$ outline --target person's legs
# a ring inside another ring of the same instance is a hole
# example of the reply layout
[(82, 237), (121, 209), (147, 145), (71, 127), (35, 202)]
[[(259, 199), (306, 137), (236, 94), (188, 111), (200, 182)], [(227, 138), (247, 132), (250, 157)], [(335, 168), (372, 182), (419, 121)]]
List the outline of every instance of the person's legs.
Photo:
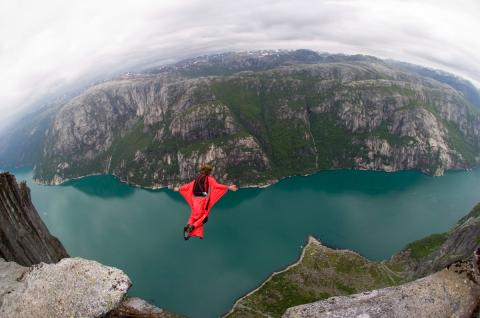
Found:
[(194, 213), (195, 212), (191, 211), (191, 214), (187, 222), (187, 225), (183, 228), (183, 232), (184, 240), (188, 240), (191, 236), (192, 228), (194, 223), (196, 219), (194, 217)]
[(202, 197), (194, 197), (192, 209), (191, 213), (186, 226), (184, 228), (184, 239), (187, 240), (192, 236), (196, 236), (203, 239), (203, 225), (206, 221), (205, 217), (207, 212), (205, 208), (206, 203), (208, 198)]

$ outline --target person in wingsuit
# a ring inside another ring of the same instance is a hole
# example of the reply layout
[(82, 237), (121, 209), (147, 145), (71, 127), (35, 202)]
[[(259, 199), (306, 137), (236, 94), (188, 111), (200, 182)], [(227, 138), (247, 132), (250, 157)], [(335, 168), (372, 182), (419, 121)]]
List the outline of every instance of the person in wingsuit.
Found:
[(228, 186), (217, 182), (211, 175), (212, 167), (209, 165), (203, 165), (200, 170), (200, 174), (195, 179), (188, 183), (174, 189), (175, 191), (179, 191), (187, 202), (191, 209), (191, 214), (188, 220), (187, 224), (184, 228), (184, 239), (187, 240), (192, 236), (196, 236), (203, 239), (203, 226), (207, 221), (211, 209), (220, 198), (229, 190), (236, 191), (237, 187), (233, 184)]

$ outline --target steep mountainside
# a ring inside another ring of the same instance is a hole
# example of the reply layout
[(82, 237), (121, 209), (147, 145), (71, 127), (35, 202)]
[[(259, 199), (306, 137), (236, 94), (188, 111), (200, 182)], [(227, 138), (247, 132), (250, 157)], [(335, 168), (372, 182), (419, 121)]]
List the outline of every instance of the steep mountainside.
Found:
[(31, 201), (30, 194), (30, 190), (24, 182), (17, 184), (14, 176), (8, 173), (0, 173), (0, 257), (8, 261), (14, 261), (22, 265), (30, 265), (37, 264), (41, 262), (50, 263), (54, 263), (65, 257), (69, 257), (63, 246), (56, 237), (52, 236), (39, 216)]
[(449, 85), (463, 94), (467, 101), (468, 101), (473, 105), (480, 108), (480, 92), (471, 82), (449, 73), (408, 63), (395, 61), (388, 61), (388, 63), (405, 71), (411, 73), (417, 74), (424, 77), (431, 78), (438, 81)]
[[(320, 169), (343, 168), (376, 169), (390, 171), (402, 169), (419, 169), (429, 174), (440, 175), (447, 169), (467, 168), (479, 163), (480, 136), (480, 112), (466, 100), (463, 94), (440, 82), (404, 72), (375, 58), (334, 56), (329, 59), (305, 50), (295, 54), (279, 53), (248, 56), (227, 55), (189, 61), (149, 74), (137, 74), (92, 87), (60, 109), (47, 135), (42, 157), (35, 167), (35, 178), (40, 182), (58, 184), (68, 179), (94, 173), (113, 174), (128, 182), (151, 187), (174, 184), (190, 179), (201, 162), (213, 163), (216, 175), (223, 181), (233, 181), (244, 185), (269, 183), (273, 180), (290, 175), (312, 173)], [(215, 75), (221, 70), (230, 75)], [(256, 71), (244, 71), (250, 67)]]
[(428, 75), (399, 63), (387, 63), (374, 57), (321, 54), (307, 50), (291, 51), (262, 51), (219, 54), (199, 57), (142, 73), (128, 74), (117, 79), (94, 86), (49, 112), (40, 112), (28, 120), (30, 124), (21, 125), (0, 141), (0, 165), (33, 164), (35, 179), (41, 183), (58, 184), (72, 178), (90, 174), (113, 174), (128, 182), (148, 187), (159, 187), (186, 181), (196, 172), (199, 163), (208, 162), (215, 166), (215, 175), (223, 182), (233, 181), (241, 185), (268, 184), (287, 175), (306, 174), (323, 169), (347, 168), (384, 170), (417, 169), (432, 175), (440, 175), (447, 169), (463, 169), (479, 164), (479, 144), (480, 110), (472, 104), (473, 88), (457, 78), (453, 81)]

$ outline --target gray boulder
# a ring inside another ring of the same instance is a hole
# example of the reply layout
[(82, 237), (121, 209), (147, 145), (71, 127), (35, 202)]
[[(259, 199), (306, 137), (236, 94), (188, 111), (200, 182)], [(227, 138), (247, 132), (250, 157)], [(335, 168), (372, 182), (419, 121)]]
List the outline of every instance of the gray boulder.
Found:
[(102, 317), (117, 307), (121, 303), (131, 284), (130, 280), (127, 275), (120, 270), (112, 267), (105, 266), (97, 262), (78, 258), (66, 258), (55, 264), (47, 264), (43, 263), (29, 267), (24, 267), (12, 262), (6, 262), (0, 258), (0, 317)]
[(480, 287), (477, 282), (478, 278), (474, 276), (470, 262), (457, 262), (448, 268), (431, 275), (406, 284), (357, 294), (350, 296), (343, 296), (335, 297), (309, 304), (289, 308), (282, 317), (287, 318), (316, 318), (325, 317), (334, 318), (367, 317), (371, 318), (384, 317), (410, 318), (425, 317), (471, 317), (477, 306), (480, 295)]

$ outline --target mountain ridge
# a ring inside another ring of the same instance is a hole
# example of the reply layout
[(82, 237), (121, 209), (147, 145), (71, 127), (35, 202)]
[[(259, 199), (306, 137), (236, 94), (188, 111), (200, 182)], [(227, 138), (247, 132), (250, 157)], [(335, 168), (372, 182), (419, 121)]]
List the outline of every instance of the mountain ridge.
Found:
[[(37, 183), (59, 184), (72, 178), (98, 173), (115, 175), (125, 182), (151, 188), (170, 186), (186, 180), (195, 174), (197, 165), (202, 162), (215, 163), (217, 177), (224, 182), (236, 182), (243, 186), (267, 185), (286, 176), (312, 173), (324, 169), (348, 168), (393, 171), (404, 169), (417, 169), (432, 175), (441, 175), (447, 169), (465, 169), (477, 165), (479, 160), (478, 110), (464, 97), (462, 92), (434, 79), (407, 72), (375, 57), (321, 54), (307, 50), (290, 51), (267, 51), (228, 53), (199, 57), (142, 73), (129, 74), (90, 88), (61, 106), (50, 123), (37, 130), (42, 138), (34, 145), (40, 150), (33, 163)], [(0, 164), (7, 155), (0, 153)]]

